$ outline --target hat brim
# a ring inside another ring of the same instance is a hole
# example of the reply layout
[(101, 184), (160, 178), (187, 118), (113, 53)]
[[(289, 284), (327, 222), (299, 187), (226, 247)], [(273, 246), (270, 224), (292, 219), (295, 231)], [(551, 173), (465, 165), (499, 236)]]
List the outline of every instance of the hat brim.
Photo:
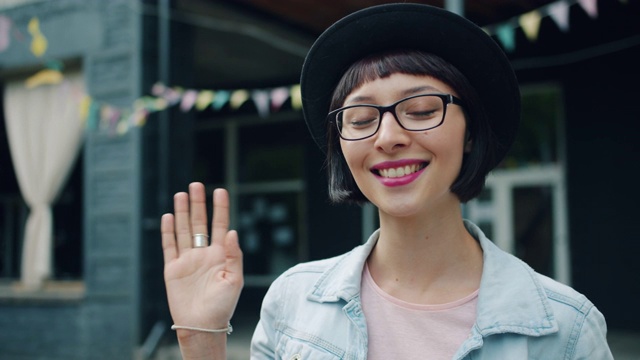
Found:
[(520, 94), (517, 80), (507, 57), (494, 40), (480, 28), (465, 18), (443, 9), (422, 4), (385, 4), (358, 11), (343, 18), (324, 31), (312, 46), (305, 60), (301, 75), (301, 91), (304, 117), (313, 138), (321, 149), (326, 153), (326, 120), (333, 92), (345, 71), (355, 62), (370, 54), (397, 49), (412, 49), (435, 54), (452, 64), (465, 75), (479, 96), (497, 141), (496, 146), (496, 165), (504, 156), (513, 142), (518, 126), (520, 114)]

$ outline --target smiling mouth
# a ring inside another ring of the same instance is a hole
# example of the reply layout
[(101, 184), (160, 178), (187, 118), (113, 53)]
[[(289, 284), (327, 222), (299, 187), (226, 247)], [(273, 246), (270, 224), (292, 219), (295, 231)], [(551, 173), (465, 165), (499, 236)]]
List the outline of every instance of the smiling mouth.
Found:
[(427, 161), (422, 163), (402, 166), (393, 168), (379, 169), (373, 169), (372, 172), (377, 175), (384, 178), (396, 178), (412, 174), (417, 172), (427, 167), (429, 163)]

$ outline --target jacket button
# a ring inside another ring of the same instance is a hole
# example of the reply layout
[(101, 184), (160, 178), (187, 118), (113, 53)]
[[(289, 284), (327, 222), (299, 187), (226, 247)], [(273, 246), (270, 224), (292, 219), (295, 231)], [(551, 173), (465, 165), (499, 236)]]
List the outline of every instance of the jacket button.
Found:
[(293, 355), (290, 359), (291, 360), (301, 360), (302, 358), (303, 357), (299, 354), (297, 354)]

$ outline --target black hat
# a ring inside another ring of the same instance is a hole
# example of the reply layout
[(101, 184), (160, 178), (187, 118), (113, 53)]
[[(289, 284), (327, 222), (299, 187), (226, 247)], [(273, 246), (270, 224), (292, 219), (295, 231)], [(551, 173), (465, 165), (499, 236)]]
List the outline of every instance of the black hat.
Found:
[(495, 166), (505, 155), (515, 138), (520, 116), (520, 94), (517, 80), (508, 59), (495, 41), (480, 28), (465, 18), (443, 9), (427, 5), (402, 3), (375, 6), (353, 13), (338, 21), (321, 34), (312, 46), (306, 57), (301, 73), (301, 88), (303, 111), (308, 128), (319, 147), (325, 152), (327, 147), (326, 133), (327, 129), (326, 123), (333, 91), (346, 70), (355, 62), (371, 54), (393, 50), (419, 50), (439, 56), (454, 66), (465, 75), (479, 96), (496, 140)]

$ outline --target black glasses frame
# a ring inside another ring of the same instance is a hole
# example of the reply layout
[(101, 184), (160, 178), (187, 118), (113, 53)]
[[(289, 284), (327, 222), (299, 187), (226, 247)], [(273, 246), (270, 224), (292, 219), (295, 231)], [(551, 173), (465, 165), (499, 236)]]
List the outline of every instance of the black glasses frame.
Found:
[[(382, 106), (371, 104), (360, 104), (352, 105), (336, 109), (328, 113), (327, 117), (329, 121), (335, 123), (339, 135), (343, 140), (352, 141), (362, 140), (373, 136), (378, 132), (383, 116), (386, 112), (390, 112), (393, 116), (398, 124), (406, 131), (426, 131), (441, 126), (444, 122), (446, 115), (446, 111), (449, 104), (453, 104), (464, 107), (464, 102), (460, 99), (450, 94), (436, 94), (420, 94), (404, 98), (388, 106)], [(427, 97), (425, 96), (438, 97), (443, 101), (443, 117), (437, 125), (419, 129), (407, 129), (400, 121), (396, 113), (396, 108), (398, 104), (411, 99), (419, 97)], [(354, 139), (344, 138), (341, 132), (341, 119), (339, 119), (339, 113), (350, 108), (355, 108), (358, 107), (368, 107), (378, 109), (380, 120), (377, 127), (373, 133), (364, 137)]]

